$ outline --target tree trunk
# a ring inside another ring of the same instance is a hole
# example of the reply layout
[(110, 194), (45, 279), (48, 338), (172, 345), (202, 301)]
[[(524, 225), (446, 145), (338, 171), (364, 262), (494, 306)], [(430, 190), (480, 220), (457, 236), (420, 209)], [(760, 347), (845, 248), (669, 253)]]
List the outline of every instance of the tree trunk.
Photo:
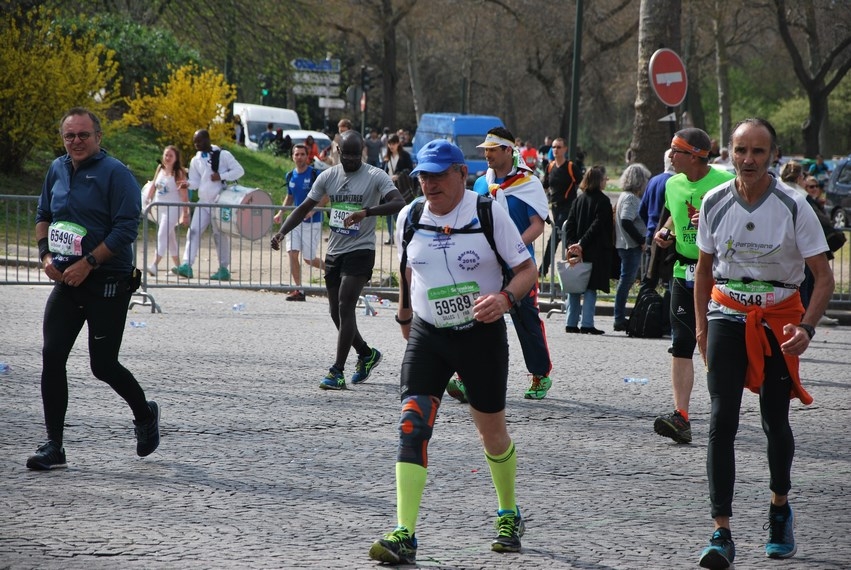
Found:
[(726, 3), (722, 0), (715, 0), (713, 22), (713, 28), (715, 51), (715, 69), (718, 98), (719, 128), (718, 135), (719, 145), (724, 146), (728, 145), (731, 125), (731, 105), (729, 93), (729, 83), (728, 68), (729, 62), (724, 34), (723, 15), (723, 8)]
[(632, 160), (643, 163), (655, 173), (663, 171), (663, 154), (670, 145), (672, 134), (676, 129), (676, 125), (657, 121), (669, 112), (656, 96), (651, 86), (648, 67), (651, 56), (658, 49), (664, 46), (679, 52), (680, 46), (680, 28), (681, 0), (641, 0), (640, 10), (639, 33), (638, 74), (633, 136), (630, 148)]
[[(397, 53), (396, 26), (386, 26), (383, 31), (382, 91), (382, 103), (381, 124), (375, 126), (381, 131), (382, 126), (393, 126), (396, 122), (396, 90), (398, 82)], [(385, 0), (386, 4), (390, 4), (390, 0)]]

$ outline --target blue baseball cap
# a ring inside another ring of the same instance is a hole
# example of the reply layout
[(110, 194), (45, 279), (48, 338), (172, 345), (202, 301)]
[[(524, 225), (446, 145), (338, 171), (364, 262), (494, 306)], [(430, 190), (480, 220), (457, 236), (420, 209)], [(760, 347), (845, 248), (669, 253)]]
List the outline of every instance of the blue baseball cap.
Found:
[(415, 169), (411, 173), (411, 177), (421, 172), (436, 174), (444, 172), (453, 164), (464, 164), (465, 160), (462, 151), (456, 146), (447, 140), (443, 139), (436, 139), (423, 146), (417, 154), (417, 159), (418, 163)]

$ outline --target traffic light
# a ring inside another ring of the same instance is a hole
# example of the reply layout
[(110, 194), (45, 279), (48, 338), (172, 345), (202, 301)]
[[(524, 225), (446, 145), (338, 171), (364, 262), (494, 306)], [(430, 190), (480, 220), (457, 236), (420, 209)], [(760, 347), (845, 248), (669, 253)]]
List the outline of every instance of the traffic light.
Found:
[(370, 91), (371, 87), (371, 81), (372, 79), (370, 75), (370, 68), (365, 66), (361, 66), (361, 87), (364, 92)]

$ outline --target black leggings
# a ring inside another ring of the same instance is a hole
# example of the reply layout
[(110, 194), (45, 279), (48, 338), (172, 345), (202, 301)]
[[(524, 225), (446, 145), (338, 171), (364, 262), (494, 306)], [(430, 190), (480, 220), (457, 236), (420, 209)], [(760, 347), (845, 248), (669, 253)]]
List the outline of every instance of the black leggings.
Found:
[(131, 372), (122, 366), (118, 360), (131, 293), (127, 293), (110, 298), (99, 296), (82, 287), (76, 288), (57, 283), (49, 297), (44, 312), (41, 388), (47, 434), (50, 439), (62, 444), (64, 423), (68, 403), (67, 360), (84, 323), (88, 323), (88, 344), (91, 370), (95, 377), (105, 382), (129, 404), (137, 421), (144, 421), (150, 417), (150, 412), (144, 392)]
[[(748, 361), (745, 346), (745, 329), (744, 324), (724, 319), (709, 320), (707, 352), (707, 384), (711, 400), (711, 412), (707, 464), (712, 517), (731, 516), (735, 477), (734, 443), (739, 423), (740, 410)], [(768, 447), (767, 451), (770, 476), (770, 490), (779, 495), (787, 495), (791, 487), (791, 468), (795, 449), (794, 438), (788, 419), (792, 382), (777, 340), (771, 331), (766, 330), (773, 355), (765, 357), (765, 380), (759, 392), (760, 409), (763, 430), (767, 437)]]

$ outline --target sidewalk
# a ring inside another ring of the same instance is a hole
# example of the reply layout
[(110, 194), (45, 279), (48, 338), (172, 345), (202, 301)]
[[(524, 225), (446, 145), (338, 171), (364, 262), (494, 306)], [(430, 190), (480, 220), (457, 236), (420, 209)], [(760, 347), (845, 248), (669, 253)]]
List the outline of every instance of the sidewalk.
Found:
[[(12, 368), (0, 381), (0, 568), (98, 569), (245, 568), (376, 568), (367, 555), (370, 543), (395, 526), (394, 468), (399, 411), (398, 374), (405, 344), (393, 319), (396, 306), (378, 308), (377, 317), (358, 316), (363, 338), (383, 352), (384, 360), (367, 382), (344, 392), (322, 392), (317, 385), (332, 361), (335, 333), (324, 297), (309, 297), (306, 303), (285, 302), (283, 294), (236, 290), (158, 289), (162, 315), (137, 306), (129, 313), (121, 360), (162, 408), (160, 449), (145, 460), (136, 457), (130, 409), (89, 371), (85, 328), (68, 362), (70, 399), (65, 444), (69, 468), (55, 472), (29, 472), (23, 465), (44, 437), (39, 385), (41, 362), (41, 320), (49, 287), (6, 285), (0, 296), (0, 359)], [(543, 402), (522, 399), (528, 382), (515, 332), (509, 331), (511, 362), (507, 415), (519, 455), (518, 500), (528, 525), (521, 555), (491, 553), (496, 501), (484, 457), (466, 407), (446, 397), (441, 407), (429, 451), (429, 475), (418, 530), (420, 567), (462, 569), (693, 569), (711, 531), (705, 469), (709, 405), (703, 369), (699, 365), (692, 402), (693, 445), (679, 446), (653, 433), (653, 418), (671, 407), (669, 340), (632, 339), (612, 331), (612, 317), (597, 316), (605, 336), (565, 335), (563, 315), (544, 320), (554, 363), (554, 388)], [(737, 447), (737, 483), (733, 525), (738, 568), (846, 569), (851, 559), (851, 520), (844, 498), (851, 490), (851, 379), (851, 328), (821, 328), (802, 362), (802, 377), (816, 401), (808, 408), (794, 400), (791, 415), (797, 450), (790, 498), (796, 514), (798, 554), (789, 561), (766, 560), (763, 549), (769, 497), (765, 445), (755, 395), (745, 394)], [(647, 384), (623, 382), (625, 377), (647, 378)], [(350, 377), (356, 357), (352, 353), (345, 371)]]

